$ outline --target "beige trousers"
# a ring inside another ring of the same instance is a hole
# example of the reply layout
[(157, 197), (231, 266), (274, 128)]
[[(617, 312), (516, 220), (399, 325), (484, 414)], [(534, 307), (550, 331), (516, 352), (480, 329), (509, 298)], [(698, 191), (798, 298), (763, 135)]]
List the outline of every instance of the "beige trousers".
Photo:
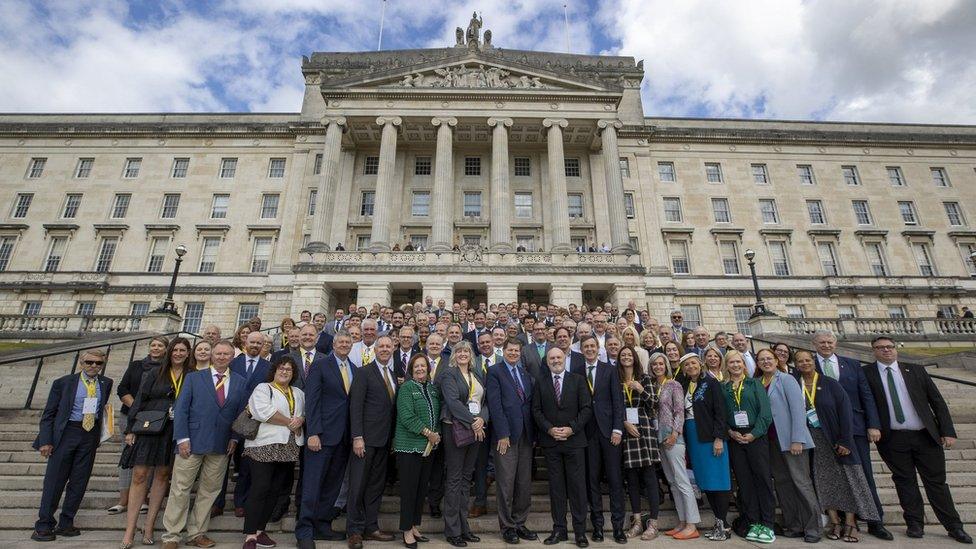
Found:
[[(207, 532), (209, 526), (211, 509), (221, 489), (224, 476), (227, 472), (228, 456), (224, 454), (192, 455), (188, 458), (183, 458), (177, 453), (172, 471), (170, 491), (163, 519), (163, 525), (166, 531), (162, 538), (164, 542), (181, 542), (181, 532), (186, 528), (186, 540), (191, 540)], [(191, 490), (199, 475), (197, 494), (192, 513), (189, 508)]]

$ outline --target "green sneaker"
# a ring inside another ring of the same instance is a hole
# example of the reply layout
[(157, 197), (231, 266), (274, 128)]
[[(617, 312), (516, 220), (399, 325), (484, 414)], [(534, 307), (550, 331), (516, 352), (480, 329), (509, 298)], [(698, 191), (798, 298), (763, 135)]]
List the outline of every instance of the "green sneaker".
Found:
[(752, 541), (765, 544), (770, 544), (774, 542), (776, 538), (773, 530), (767, 527), (760, 525), (758, 528), (758, 532), (756, 536)]
[(758, 524), (752, 524), (750, 527), (746, 536), (746, 540), (751, 541), (757, 541), (762, 526)]

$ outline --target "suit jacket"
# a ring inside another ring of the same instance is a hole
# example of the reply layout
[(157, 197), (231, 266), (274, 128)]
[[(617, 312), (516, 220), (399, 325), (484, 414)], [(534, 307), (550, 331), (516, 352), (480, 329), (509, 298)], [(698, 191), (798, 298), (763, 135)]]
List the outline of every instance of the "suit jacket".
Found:
[[(623, 434), (623, 426), (625, 415), (625, 409), (620, 379), (616, 369), (605, 362), (598, 362), (595, 374), (595, 381), (592, 392), (592, 403), (593, 413), (587, 425), (586, 432), (588, 438), (599, 436), (609, 439), (615, 429)], [(584, 384), (588, 384), (584, 364)]]
[(244, 352), (233, 359), (230, 365), (229, 369), (233, 372), (243, 377), (245, 381), (245, 385), (247, 392), (246, 399), (248, 399), (253, 390), (258, 384), (266, 381), (271, 365), (269, 361), (262, 358), (256, 359), (255, 368), (249, 377), (247, 374), (247, 361), (248, 357)]
[(271, 364), (275, 364), (281, 357), (288, 355), (297, 356), (291, 351), (293, 351), (290, 347), (286, 347), (276, 351), (272, 353), (269, 359), (268, 359)]
[(581, 353), (572, 351), (570, 353), (570, 362), (567, 370), (571, 373), (582, 375), (586, 375), (585, 359)]
[(378, 365), (374, 359), (357, 372), (352, 383), (349, 396), (350, 434), (351, 438), (363, 437), (366, 445), (372, 447), (383, 447), (389, 445), (392, 438), (395, 412), (395, 397), (391, 399)]
[(316, 350), (321, 353), (326, 355), (332, 352), (333, 340), (333, 335), (330, 335), (328, 332), (324, 331), (320, 333), (318, 339), (316, 343)]
[[(839, 376), (838, 380), (847, 393), (851, 404), (854, 436), (866, 436), (866, 430), (870, 428), (880, 429), (880, 421), (874, 395), (867, 382), (864, 370), (858, 361), (845, 357), (838, 357)], [(823, 376), (822, 363), (822, 358), (816, 354), (817, 372)]]
[(517, 393), (515, 383), (509, 372), (508, 365), (502, 362), (489, 367), (486, 383), (486, 397), (492, 420), (492, 440), (496, 441), (503, 438), (509, 438), (512, 443), (524, 440), (531, 444), (535, 441), (534, 424), (531, 415), (531, 403), (534, 380), (520, 363), (517, 367), (524, 389), (524, 400), (520, 399)]
[[(400, 350), (396, 349), (394, 352), (394, 366), (395, 376), (399, 379), (406, 379), (406, 374), (407, 362), (402, 361)], [(409, 357), (410, 357), (419, 352), (419, 349), (410, 348)]]
[[(337, 358), (333, 353), (319, 361), (317, 354), (305, 383), (306, 407), (306, 423), (305, 427), (307, 436), (320, 436), (322, 446), (335, 446), (349, 443), (349, 396), (345, 390)], [(350, 369), (353, 379), (349, 381), (351, 385), (361, 372), (350, 363)]]
[[(533, 418), (540, 430), (538, 437), (539, 445), (546, 448), (562, 445), (572, 448), (585, 448), (587, 444), (585, 429), (592, 415), (591, 396), (585, 379), (576, 375), (569, 375), (565, 372), (561, 379), (561, 399), (557, 402), (551, 373), (548, 369), (540, 373), (534, 391), (532, 403)], [(557, 441), (548, 432), (553, 427), (568, 427), (573, 429), (573, 435), (564, 441)]]
[[(836, 461), (843, 464), (861, 464), (858, 452), (854, 450), (852, 411), (849, 397), (843, 387), (836, 380), (820, 374), (817, 379), (814, 404), (821, 430), (831, 446), (829, 449), (821, 448), (817, 449), (832, 452)], [(832, 447), (838, 444), (852, 450), (847, 456), (838, 456)], [(802, 391), (802, 377), (799, 382)]]
[[(441, 419), (448, 421), (459, 421), (465, 425), (470, 426), (475, 418), (468, 408), (469, 384), (465, 375), (456, 367), (449, 367), (438, 375), (438, 383), (442, 396)], [(481, 417), (486, 424), (491, 416), (483, 395), (480, 405), (480, 412), (477, 417)], [(471, 375), (485, 388), (485, 376), (479, 368), (471, 368)]]
[(473, 329), (463, 334), (463, 338), (467, 341), (472, 345), (473, 349), (478, 350), (477, 339), (480, 333), (486, 332), (490, 332), (490, 330), (487, 326), (480, 331)]
[(312, 371), (323, 366), (329, 355), (321, 353), (317, 351), (313, 354), (312, 363), (309, 369), (308, 377), (306, 375), (304, 365), (304, 350), (299, 347), (297, 350), (292, 351), (289, 355), (295, 362), (299, 370), (295, 375), (293, 386), (305, 391), (309, 377)]
[(174, 440), (189, 439), (192, 455), (225, 454), (232, 435), (231, 426), (233, 422), (246, 405), (251, 393), (248, 389), (246, 379), (232, 370), (228, 370), (230, 386), (223, 407), (218, 406), (211, 368), (188, 373), (184, 379), (183, 386), (174, 406)]
[[(939, 390), (923, 367), (917, 366), (906, 366), (899, 363), (898, 366), (904, 379), (912, 403), (927, 432), (937, 445), (941, 437), (957, 437), (949, 409)], [(865, 367), (864, 372), (871, 390), (878, 405), (882, 435), (882, 444), (889, 438), (891, 430), (891, 422), (887, 402), (887, 398), (881, 379), (881, 368), (877, 362)]]
[[(338, 330), (337, 330), (335, 325), (336, 321), (334, 319), (327, 322), (323, 328), (322, 332), (334, 338)], [(344, 323), (340, 322), (339, 330), (341, 329)]]
[[(532, 341), (522, 347), (522, 362), (533, 377), (537, 378), (549, 372), (548, 368), (545, 361), (545, 354), (542, 358), (538, 355), (536, 344)], [(544, 353), (548, 353), (552, 345), (546, 342)]]
[(807, 426), (804, 395), (800, 386), (794, 377), (786, 373), (776, 370), (768, 391), (769, 400), (778, 444), (782, 452), (787, 452), (794, 441), (802, 444), (804, 449), (814, 449), (814, 442)]
[[(39, 432), (32, 445), (35, 450), (46, 445), (52, 445), (56, 450), (70, 418), (82, 373), (76, 373), (57, 378), (52, 384), (39, 424)], [(110, 397), (113, 383), (112, 379), (99, 375), (97, 378), (100, 394), (98, 409), (96, 417), (96, 428), (100, 429), (102, 424), (105, 405)]]

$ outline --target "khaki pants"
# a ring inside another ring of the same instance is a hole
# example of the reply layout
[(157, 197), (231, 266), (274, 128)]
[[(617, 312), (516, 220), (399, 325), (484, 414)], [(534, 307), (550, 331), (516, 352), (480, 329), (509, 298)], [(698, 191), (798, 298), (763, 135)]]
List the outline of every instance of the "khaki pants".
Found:
[[(170, 491), (163, 519), (163, 525), (166, 531), (162, 538), (164, 542), (181, 542), (181, 531), (186, 530), (186, 539), (191, 540), (207, 532), (210, 520), (210, 510), (221, 489), (223, 478), (227, 471), (228, 456), (224, 454), (192, 455), (188, 458), (183, 458), (177, 453), (172, 471)], [(189, 509), (190, 494), (194, 483), (199, 476), (197, 494), (192, 513)]]

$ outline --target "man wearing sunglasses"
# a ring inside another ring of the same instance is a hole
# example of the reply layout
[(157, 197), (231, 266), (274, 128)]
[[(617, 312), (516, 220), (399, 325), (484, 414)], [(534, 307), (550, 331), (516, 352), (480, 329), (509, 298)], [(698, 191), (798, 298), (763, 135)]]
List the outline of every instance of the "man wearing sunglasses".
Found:
[(691, 330), (683, 325), (683, 314), (681, 310), (677, 309), (672, 311), (670, 315), (672, 336), (675, 341), (679, 342), (683, 342), (683, 333), (687, 332)]
[[(113, 381), (100, 375), (105, 365), (106, 353), (100, 349), (91, 349), (82, 354), (79, 361), (81, 373), (67, 375), (53, 381), (40, 422), (39, 433), (32, 446), (48, 461), (45, 473), (38, 520), (31, 538), (36, 541), (54, 541), (58, 535), (69, 537), (78, 536), (81, 532), (72, 523), (85, 493), (92, 470), (96, 451), (100, 442), (104, 408), (111, 393)], [(65, 494), (59, 521), (55, 522), (54, 514), (59, 505), (62, 493)]]

